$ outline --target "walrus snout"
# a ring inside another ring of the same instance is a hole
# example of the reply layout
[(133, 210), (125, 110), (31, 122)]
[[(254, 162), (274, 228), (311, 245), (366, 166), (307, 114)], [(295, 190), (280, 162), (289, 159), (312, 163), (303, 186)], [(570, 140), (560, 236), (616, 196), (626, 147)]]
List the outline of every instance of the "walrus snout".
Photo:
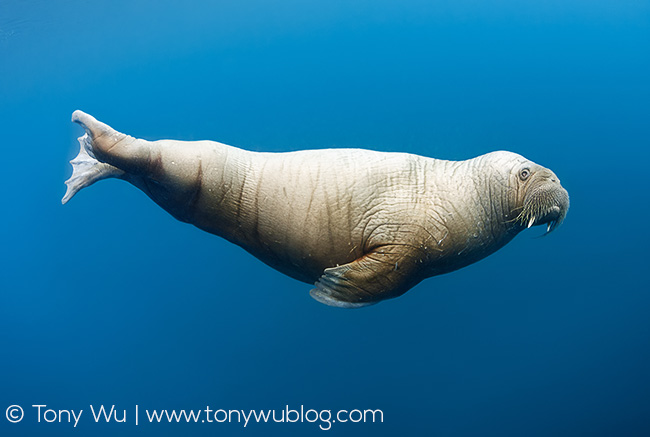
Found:
[(521, 223), (528, 228), (539, 225), (547, 224), (547, 233), (551, 232), (559, 226), (563, 221), (568, 211), (570, 202), (568, 193), (561, 185), (559, 179), (552, 171), (548, 170), (540, 175), (530, 186), (525, 196), (523, 208), (518, 218)]

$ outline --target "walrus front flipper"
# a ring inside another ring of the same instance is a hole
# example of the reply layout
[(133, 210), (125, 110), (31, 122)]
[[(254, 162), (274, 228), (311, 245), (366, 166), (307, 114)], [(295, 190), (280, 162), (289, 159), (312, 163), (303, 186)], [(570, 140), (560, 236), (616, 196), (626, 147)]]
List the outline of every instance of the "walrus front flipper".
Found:
[(327, 305), (344, 308), (356, 308), (371, 305), (383, 300), (399, 296), (420, 281), (414, 280), (414, 263), (397, 250), (392, 253), (386, 250), (386, 245), (382, 250), (368, 254), (348, 264), (325, 269), (323, 274), (315, 284), (315, 288), (310, 291), (310, 295), (316, 300)]
[(325, 269), (324, 273), (321, 277), (315, 284), (315, 288), (310, 291), (310, 296), (319, 302), (331, 306), (343, 308), (357, 308), (371, 305), (378, 302), (374, 301), (369, 301), (357, 300), (357, 295), (363, 293), (363, 290), (358, 289), (355, 284), (345, 278), (345, 272), (350, 269), (347, 265)]

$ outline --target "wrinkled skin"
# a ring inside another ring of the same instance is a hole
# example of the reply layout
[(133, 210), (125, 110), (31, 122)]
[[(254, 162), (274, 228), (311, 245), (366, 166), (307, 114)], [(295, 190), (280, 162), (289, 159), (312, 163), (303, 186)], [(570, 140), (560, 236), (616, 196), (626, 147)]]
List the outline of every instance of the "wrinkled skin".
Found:
[(288, 153), (256, 153), (209, 141), (187, 142), (168, 140), (149, 142), (124, 135), (77, 110), (72, 118), (86, 129), (86, 135), (79, 139), (82, 147), (79, 157), (72, 161), (74, 169), (64, 203), (80, 189), (106, 177), (119, 177), (135, 185), (176, 218), (233, 242), (274, 268), (294, 278), (315, 285), (310, 295), (321, 302), (340, 307), (359, 307), (401, 295), (425, 278), (459, 269), (483, 258), (499, 249), (526, 227), (547, 224), (548, 233), (563, 221), (569, 206), (568, 195), (553, 172), (511, 152), (494, 152), (464, 161), (445, 161), (404, 153), (386, 153), (355, 149), (308, 150)]

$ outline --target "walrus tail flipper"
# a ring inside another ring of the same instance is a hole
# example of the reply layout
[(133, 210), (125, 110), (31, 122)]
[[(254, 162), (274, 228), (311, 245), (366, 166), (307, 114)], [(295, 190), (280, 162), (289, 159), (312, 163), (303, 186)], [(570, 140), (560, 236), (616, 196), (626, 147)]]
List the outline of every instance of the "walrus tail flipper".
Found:
[(62, 200), (63, 204), (67, 203), (79, 190), (91, 185), (99, 180), (112, 177), (119, 178), (124, 175), (125, 172), (114, 166), (100, 160), (96, 157), (96, 153), (97, 144), (94, 142), (100, 137), (104, 143), (107, 138), (119, 136), (126, 137), (103, 123), (98, 121), (89, 115), (77, 110), (72, 114), (72, 120), (82, 126), (86, 132), (82, 137), (78, 138), (80, 145), (80, 150), (78, 154), (71, 162), (73, 169), (71, 177), (65, 183), (67, 186), (67, 190)]
[(384, 246), (380, 250), (364, 256), (348, 264), (325, 269), (323, 274), (310, 292), (311, 297), (318, 301), (327, 305), (344, 308), (358, 308), (374, 304), (386, 299), (397, 297), (419, 282), (412, 279), (416, 276), (413, 271), (414, 263), (405, 258), (399, 247), (393, 247), (397, 249), (391, 253), (391, 246)]

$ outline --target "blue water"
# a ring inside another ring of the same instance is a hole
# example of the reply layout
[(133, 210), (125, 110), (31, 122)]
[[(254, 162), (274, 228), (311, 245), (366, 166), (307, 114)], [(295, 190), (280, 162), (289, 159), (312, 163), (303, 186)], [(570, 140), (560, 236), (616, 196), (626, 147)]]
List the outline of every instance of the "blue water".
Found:
[[(598, 436), (650, 434), (650, 288), (648, 284), (648, 160), (650, 156), (650, 5), (643, 1), (355, 1), (196, 1), (0, 1), (0, 122), (3, 194), (0, 234), (0, 435), (147, 435)], [(309, 286), (281, 275), (230, 243), (174, 220), (134, 187), (117, 180), (102, 181), (60, 205), (81, 129), (68, 121), (74, 109), (82, 109), (123, 132), (147, 139), (211, 139), (257, 151), (286, 151), (304, 148), (357, 147), (407, 152), (448, 159), (467, 159), (498, 148), (514, 151), (554, 170), (571, 195), (571, 208), (563, 226), (543, 239), (541, 227), (528, 230), (491, 257), (451, 275), (428, 279), (402, 297), (360, 310), (340, 310), (319, 304), (308, 297)], [(382, 409), (384, 423), (333, 423), (330, 431), (321, 431), (317, 424), (169, 424), (134, 423), (135, 404), (141, 409), (300, 409)], [(38, 423), (35, 405), (84, 411), (76, 430), (68, 423)], [(127, 409), (127, 423), (93, 423), (90, 404)], [(7, 422), (4, 410), (14, 403), (25, 408), (22, 423)]]

